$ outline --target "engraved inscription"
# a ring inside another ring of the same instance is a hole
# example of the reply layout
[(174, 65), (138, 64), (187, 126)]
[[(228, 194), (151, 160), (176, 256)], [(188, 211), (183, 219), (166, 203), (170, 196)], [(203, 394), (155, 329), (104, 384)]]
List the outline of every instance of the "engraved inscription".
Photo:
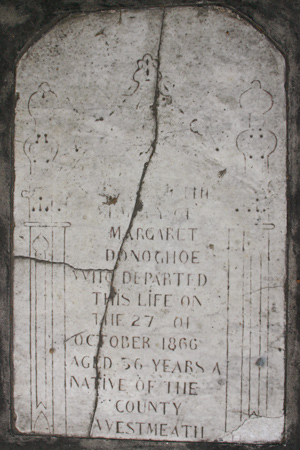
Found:
[(58, 24), (24, 53), (18, 65), (16, 89), (20, 96), (16, 107), (14, 217), (14, 402), (15, 424), (20, 433), (86, 437), (193, 442), (204, 441), (259, 443), (281, 441), (284, 432), (285, 282), (286, 191), (286, 150), (284, 74), (284, 58), (268, 39), (245, 21), (223, 8), (204, 6), (97, 13), (72, 17)]

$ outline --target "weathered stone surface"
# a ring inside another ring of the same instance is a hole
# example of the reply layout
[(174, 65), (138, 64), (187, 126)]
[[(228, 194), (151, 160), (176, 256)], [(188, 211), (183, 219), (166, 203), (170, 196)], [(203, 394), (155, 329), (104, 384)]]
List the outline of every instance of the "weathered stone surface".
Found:
[(15, 139), (14, 248), (15, 260), (14, 291), (14, 347), (16, 427), (26, 433), (179, 441), (269, 442), (281, 440), (283, 431), (284, 376), (286, 189), (286, 160), (284, 59), (275, 47), (253, 27), (223, 8), (174, 8), (101, 13), (69, 18), (59, 24), (23, 55), (17, 73), (18, 100)]

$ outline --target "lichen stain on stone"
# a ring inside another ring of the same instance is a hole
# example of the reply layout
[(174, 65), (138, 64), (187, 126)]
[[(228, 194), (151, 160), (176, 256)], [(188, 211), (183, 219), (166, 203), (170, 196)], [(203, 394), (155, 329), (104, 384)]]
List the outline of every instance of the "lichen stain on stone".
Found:
[(106, 196), (106, 201), (102, 203), (105, 205), (115, 205), (117, 202), (119, 197), (119, 193), (117, 196)]
[(95, 34), (95, 37), (102, 35), (106, 36), (105, 35), (104, 31), (105, 29), (104, 27), (103, 29), (99, 31), (99, 32)]
[(137, 212), (141, 212), (143, 208), (143, 202), (139, 199), (138, 198), (136, 205), (136, 210)]
[(225, 169), (218, 172), (218, 176), (219, 178), (223, 178), (227, 171), (226, 167)]
[(263, 357), (259, 357), (261, 358), (258, 358), (255, 364), (260, 367), (264, 367), (266, 362), (266, 359)]

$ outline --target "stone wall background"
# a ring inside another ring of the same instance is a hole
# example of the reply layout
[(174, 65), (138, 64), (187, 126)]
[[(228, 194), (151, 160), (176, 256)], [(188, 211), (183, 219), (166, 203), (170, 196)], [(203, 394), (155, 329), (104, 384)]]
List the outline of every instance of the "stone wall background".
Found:
[(287, 63), (286, 85), (288, 105), (288, 267), (288, 279), (286, 285), (286, 292), (288, 301), (287, 376), (286, 396), (287, 440), (286, 444), (258, 446), (262, 449), (300, 449), (300, 386), (299, 377), (300, 355), (299, 349), (300, 327), (298, 291), (300, 282), (296, 267), (300, 267), (300, 252), (298, 244), (300, 240), (299, 213), (299, 179), (300, 95), (300, 44), (299, 40), (300, 4), (297, 0), (254, 0), (192, 1), (153, 0), (113, 1), (79, 0), (75, 2), (67, 0), (0, 0), (0, 37), (1, 41), (0, 58), (0, 193), (0, 317), (0, 449), (70, 449), (153, 449), (171, 448), (176, 449), (225, 450), (232, 448), (237, 450), (257, 448), (249, 445), (191, 444), (106, 440), (36, 437), (16, 435), (10, 425), (13, 382), (11, 375), (11, 335), (12, 311), (11, 292), (12, 264), (10, 254), (13, 227), (12, 218), (12, 197), (14, 177), (13, 166), (13, 148), (15, 97), (15, 68), (17, 62), (27, 48), (61, 19), (72, 13), (82, 14), (108, 9), (131, 8), (140, 8), (181, 5), (218, 5), (232, 9), (269, 37), (285, 56)]

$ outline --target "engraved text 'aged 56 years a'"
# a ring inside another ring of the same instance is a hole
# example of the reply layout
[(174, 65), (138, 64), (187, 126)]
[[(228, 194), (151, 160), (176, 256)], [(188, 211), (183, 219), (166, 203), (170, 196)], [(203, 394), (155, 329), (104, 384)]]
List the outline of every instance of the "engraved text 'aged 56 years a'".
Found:
[(19, 433), (86, 437), (175, 441), (264, 442), (281, 441), (284, 429), (285, 277), (286, 202), (285, 62), (283, 56), (263, 34), (229, 10), (215, 7), (180, 7), (163, 9), (111, 11), (69, 17), (57, 25), (26, 51), (18, 65), (16, 88), (18, 95), (15, 126), (14, 250), (14, 424)]

